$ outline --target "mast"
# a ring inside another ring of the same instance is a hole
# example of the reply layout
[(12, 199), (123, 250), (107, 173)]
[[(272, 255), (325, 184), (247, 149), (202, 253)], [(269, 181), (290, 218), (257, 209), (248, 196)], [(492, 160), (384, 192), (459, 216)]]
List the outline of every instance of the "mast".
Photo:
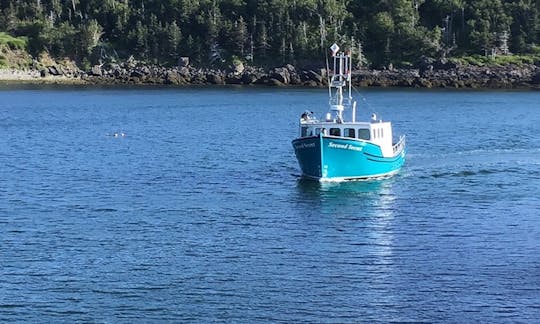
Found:
[[(339, 47), (337, 44), (333, 44), (331, 48), (333, 60), (333, 68), (331, 71), (331, 79), (329, 83), (330, 105), (330, 111), (333, 112), (338, 122), (343, 122), (343, 112), (346, 106), (351, 106), (352, 97), (351, 94), (351, 75), (352, 59), (350, 53), (339, 52)], [(347, 94), (347, 98), (344, 98), (344, 87), (346, 88)], [(353, 110), (353, 116), (356, 114)], [(355, 109), (355, 105), (353, 105), (354, 111)]]

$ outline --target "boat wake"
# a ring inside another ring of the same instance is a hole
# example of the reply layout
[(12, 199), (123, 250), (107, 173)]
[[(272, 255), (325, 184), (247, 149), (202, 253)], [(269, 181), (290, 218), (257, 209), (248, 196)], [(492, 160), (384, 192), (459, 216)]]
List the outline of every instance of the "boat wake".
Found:
[(467, 177), (487, 175), (503, 173), (520, 173), (520, 170), (516, 169), (481, 169), (477, 170), (463, 170), (452, 172), (435, 172), (429, 175), (424, 176), (420, 176), (420, 178), (437, 178), (460, 177)]

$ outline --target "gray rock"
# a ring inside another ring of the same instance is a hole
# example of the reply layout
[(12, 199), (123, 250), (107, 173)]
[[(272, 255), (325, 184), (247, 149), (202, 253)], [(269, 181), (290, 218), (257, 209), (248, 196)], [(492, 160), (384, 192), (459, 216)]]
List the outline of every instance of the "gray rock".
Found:
[(301, 83), (301, 78), (297, 72), (295, 67), (294, 66), (290, 64), (287, 64), (283, 67), (287, 70), (289, 74), (289, 84), (296, 85), (302, 84)]
[(296, 73), (296, 69), (293, 65), (289, 64), (287, 64), (283, 67), (286, 69), (292, 74), (292, 73)]
[(224, 84), (224, 82), (223, 78), (219, 73), (212, 71), (206, 75), (206, 81), (212, 84)]
[(58, 76), (62, 75), (62, 70), (55, 66), (50, 66), (49, 68), (48, 66), (48, 71), (50, 75), (57, 76)]
[(124, 68), (117, 67), (119, 68), (115, 69), (114, 69), (113, 73), (116, 78), (126, 78), (128, 75), (127, 70)]
[(144, 72), (143, 74), (140, 70), (133, 70), (132, 72), (131, 70), (130, 77), (135, 78), (140, 78), (144, 76)]
[(234, 62), (233, 63), (233, 72), (235, 75), (239, 75), (243, 73), (245, 69), (244, 64), (240, 61), (236, 61)]
[(296, 73), (291, 73), (290, 80), (290, 84), (294, 85), (298, 85), (301, 84), (301, 80), (300, 76)]
[(201, 69), (197, 69), (197, 70), (194, 69), (190, 71), (189, 82), (193, 84), (203, 84), (207, 82), (207, 77), (206, 79), (207, 74), (203, 71)]
[(185, 84), (185, 81), (181, 75), (174, 71), (167, 71), (165, 75), (165, 83), (168, 84), (172, 84), (176, 85)]
[(151, 72), (148, 66), (143, 66), (140, 70), (141, 73), (145, 75), (147, 75), (151, 74)]
[(186, 67), (181, 67), (178, 71), (178, 72), (182, 77), (187, 78), (185, 77), (190, 77), (191, 75), (190, 69)]
[(422, 56), (419, 61), (418, 65), (420, 72), (420, 74), (424, 75), (433, 72), (434, 68), (433, 64), (435, 63), (435, 60), (432, 58), (424, 56)]
[(273, 70), (274, 71), (270, 74), (270, 78), (274, 79), (278, 81), (283, 84), (289, 84), (290, 82), (290, 74), (287, 68), (277, 68)]
[(532, 81), (532, 83), (536, 85), (540, 85), (540, 71), (539, 71), (533, 76)]
[(311, 80), (307, 81), (306, 81), (301, 84), (308, 87), (318, 87), (320, 84), (315, 81)]
[(180, 57), (178, 61), (178, 66), (181, 67), (185, 67), (189, 66), (189, 60), (190, 62), (189, 57)]
[(242, 84), (242, 76), (240, 75), (236, 75), (232, 72), (230, 73), (228, 73), (225, 78), (225, 83), (228, 84)]
[(319, 83), (322, 83), (323, 81), (323, 77), (315, 72), (316, 71), (310, 70), (308, 71), (307, 72), (307, 76), (309, 80), (315, 81)]
[(137, 64), (138, 63), (137, 60), (135, 60), (133, 56), (130, 56), (126, 62), (124, 64), (126, 68), (134, 68)]
[(284, 86), (285, 84), (278, 80), (273, 78), (268, 78), (265, 83), (266, 84), (272, 86)]
[(94, 76), (102, 76), (103, 74), (100, 66), (98, 65), (94, 65), (91, 69), (90, 74)]
[(243, 84), (252, 84), (256, 82), (259, 78), (255, 73), (249, 72), (248, 73), (244, 73), (242, 76), (241, 81)]

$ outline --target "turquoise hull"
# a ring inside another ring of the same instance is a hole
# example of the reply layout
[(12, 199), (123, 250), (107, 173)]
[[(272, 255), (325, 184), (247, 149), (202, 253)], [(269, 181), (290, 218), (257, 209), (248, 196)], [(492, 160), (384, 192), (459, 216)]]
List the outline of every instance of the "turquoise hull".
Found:
[(383, 157), (380, 147), (367, 141), (353, 139), (320, 136), (312, 137), (300, 138), (293, 140), (292, 144), (303, 175), (314, 179), (334, 181), (354, 179), (362, 179), (387, 176), (396, 173), (403, 165), (405, 158), (405, 148), (398, 152), (392, 157)]

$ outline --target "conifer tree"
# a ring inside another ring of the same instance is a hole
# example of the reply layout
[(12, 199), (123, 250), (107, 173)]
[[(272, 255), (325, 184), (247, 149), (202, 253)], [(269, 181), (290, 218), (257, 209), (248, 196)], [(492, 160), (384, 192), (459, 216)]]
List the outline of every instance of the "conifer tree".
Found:
[(98, 45), (114, 50), (124, 57), (130, 56), (165, 63), (175, 63), (178, 51), (191, 56), (193, 61), (206, 64), (209, 56), (219, 56), (219, 60), (230, 60), (234, 57), (255, 59), (256, 63), (275, 65), (284, 61), (321, 62), (321, 50), (336, 41), (342, 45), (353, 37), (362, 40), (363, 55), (376, 68), (392, 62), (397, 65), (413, 62), (423, 56), (488, 54), (503, 43), (500, 37), (506, 31), (509, 36), (507, 42), (508, 51), (517, 54), (533, 53), (540, 42), (540, 1), (536, 0), (297, 0), (201, 0), (197, 1), (183, 0), (140, 1), (114, 0), (4, 0), (0, 2), (0, 30), (16, 36), (28, 37), (28, 51), (35, 56), (44, 50), (54, 57), (67, 56), (77, 60), (94, 60), (92, 53)]

